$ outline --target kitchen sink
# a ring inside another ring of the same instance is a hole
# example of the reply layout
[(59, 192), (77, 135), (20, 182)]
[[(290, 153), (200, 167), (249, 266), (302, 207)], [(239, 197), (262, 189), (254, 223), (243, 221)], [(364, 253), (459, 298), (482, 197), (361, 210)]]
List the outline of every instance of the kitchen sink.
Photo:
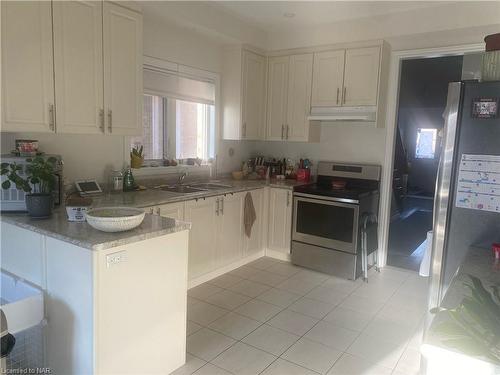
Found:
[(228, 185), (216, 183), (194, 183), (196, 184), (191, 184), (192, 187), (198, 188), (206, 190), (210, 190), (225, 189), (233, 187), (230, 185)]
[(172, 185), (170, 186), (161, 186), (160, 188), (161, 190), (170, 192), (186, 194), (189, 193), (196, 193), (205, 191), (209, 190), (207, 189), (182, 185)]

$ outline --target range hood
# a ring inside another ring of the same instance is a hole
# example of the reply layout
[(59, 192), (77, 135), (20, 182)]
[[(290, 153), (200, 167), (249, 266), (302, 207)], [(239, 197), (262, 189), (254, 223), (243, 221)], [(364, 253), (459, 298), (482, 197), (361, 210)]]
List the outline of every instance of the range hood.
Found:
[(308, 120), (313, 121), (323, 121), (327, 122), (334, 121), (353, 121), (372, 122), (376, 121), (377, 106), (364, 106), (362, 107), (312, 107)]

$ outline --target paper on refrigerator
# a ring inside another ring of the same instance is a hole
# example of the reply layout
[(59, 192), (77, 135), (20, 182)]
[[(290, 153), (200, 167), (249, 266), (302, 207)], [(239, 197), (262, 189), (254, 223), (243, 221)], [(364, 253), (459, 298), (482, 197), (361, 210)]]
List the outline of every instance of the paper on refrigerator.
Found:
[(463, 208), (496, 212), (500, 212), (500, 155), (482, 155), (462, 154), (460, 162), (456, 196), (456, 206)]

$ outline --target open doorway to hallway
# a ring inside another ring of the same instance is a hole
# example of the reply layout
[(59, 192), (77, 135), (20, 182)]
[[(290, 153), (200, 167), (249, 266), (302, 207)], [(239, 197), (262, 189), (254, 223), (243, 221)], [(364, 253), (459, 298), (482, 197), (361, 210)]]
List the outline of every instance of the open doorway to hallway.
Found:
[(434, 193), (440, 153), (440, 140), (443, 124), (442, 115), (445, 109), (449, 82), (462, 80), (463, 56), (448, 56), (402, 60), (399, 88), (398, 112), (394, 156), (394, 168), (392, 188), (391, 215), (389, 234), (387, 265), (418, 271), (426, 249), (427, 232), (432, 229), (432, 216)]

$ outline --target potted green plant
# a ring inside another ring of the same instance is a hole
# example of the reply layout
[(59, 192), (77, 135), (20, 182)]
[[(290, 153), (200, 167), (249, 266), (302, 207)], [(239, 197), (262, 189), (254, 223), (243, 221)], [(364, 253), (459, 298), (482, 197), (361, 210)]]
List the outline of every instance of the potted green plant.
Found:
[(500, 364), (500, 293), (498, 284), (491, 286), (491, 293), (484, 287), (480, 279), (471, 275), (468, 275), (472, 283), (463, 283), (471, 292), (471, 296), (465, 296), (458, 307), (449, 309), (445, 308), (435, 308), (430, 311), (444, 318), (436, 324), (436, 332), (444, 344), (471, 356), (486, 358), (498, 365)]
[(25, 168), (24, 173), (25, 176), (21, 177), (23, 167), (15, 163), (1, 163), (1, 175), (5, 175), (7, 178), (2, 184), (2, 189), (10, 189), (13, 183), (17, 188), (27, 193), (25, 198), (26, 202), (26, 207), (29, 215), (34, 218), (45, 218), (51, 216), (54, 205), (54, 199), (53, 192), (56, 180), (55, 170), (57, 159), (53, 157), (45, 158), (37, 155), (37, 157), (25, 159), (28, 163)]
[(142, 165), (144, 161), (143, 148), (142, 144), (139, 148), (138, 146), (132, 148), (132, 151), (130, 152), (131, 162), (131, 167), (134, 168), (141, 168)]

